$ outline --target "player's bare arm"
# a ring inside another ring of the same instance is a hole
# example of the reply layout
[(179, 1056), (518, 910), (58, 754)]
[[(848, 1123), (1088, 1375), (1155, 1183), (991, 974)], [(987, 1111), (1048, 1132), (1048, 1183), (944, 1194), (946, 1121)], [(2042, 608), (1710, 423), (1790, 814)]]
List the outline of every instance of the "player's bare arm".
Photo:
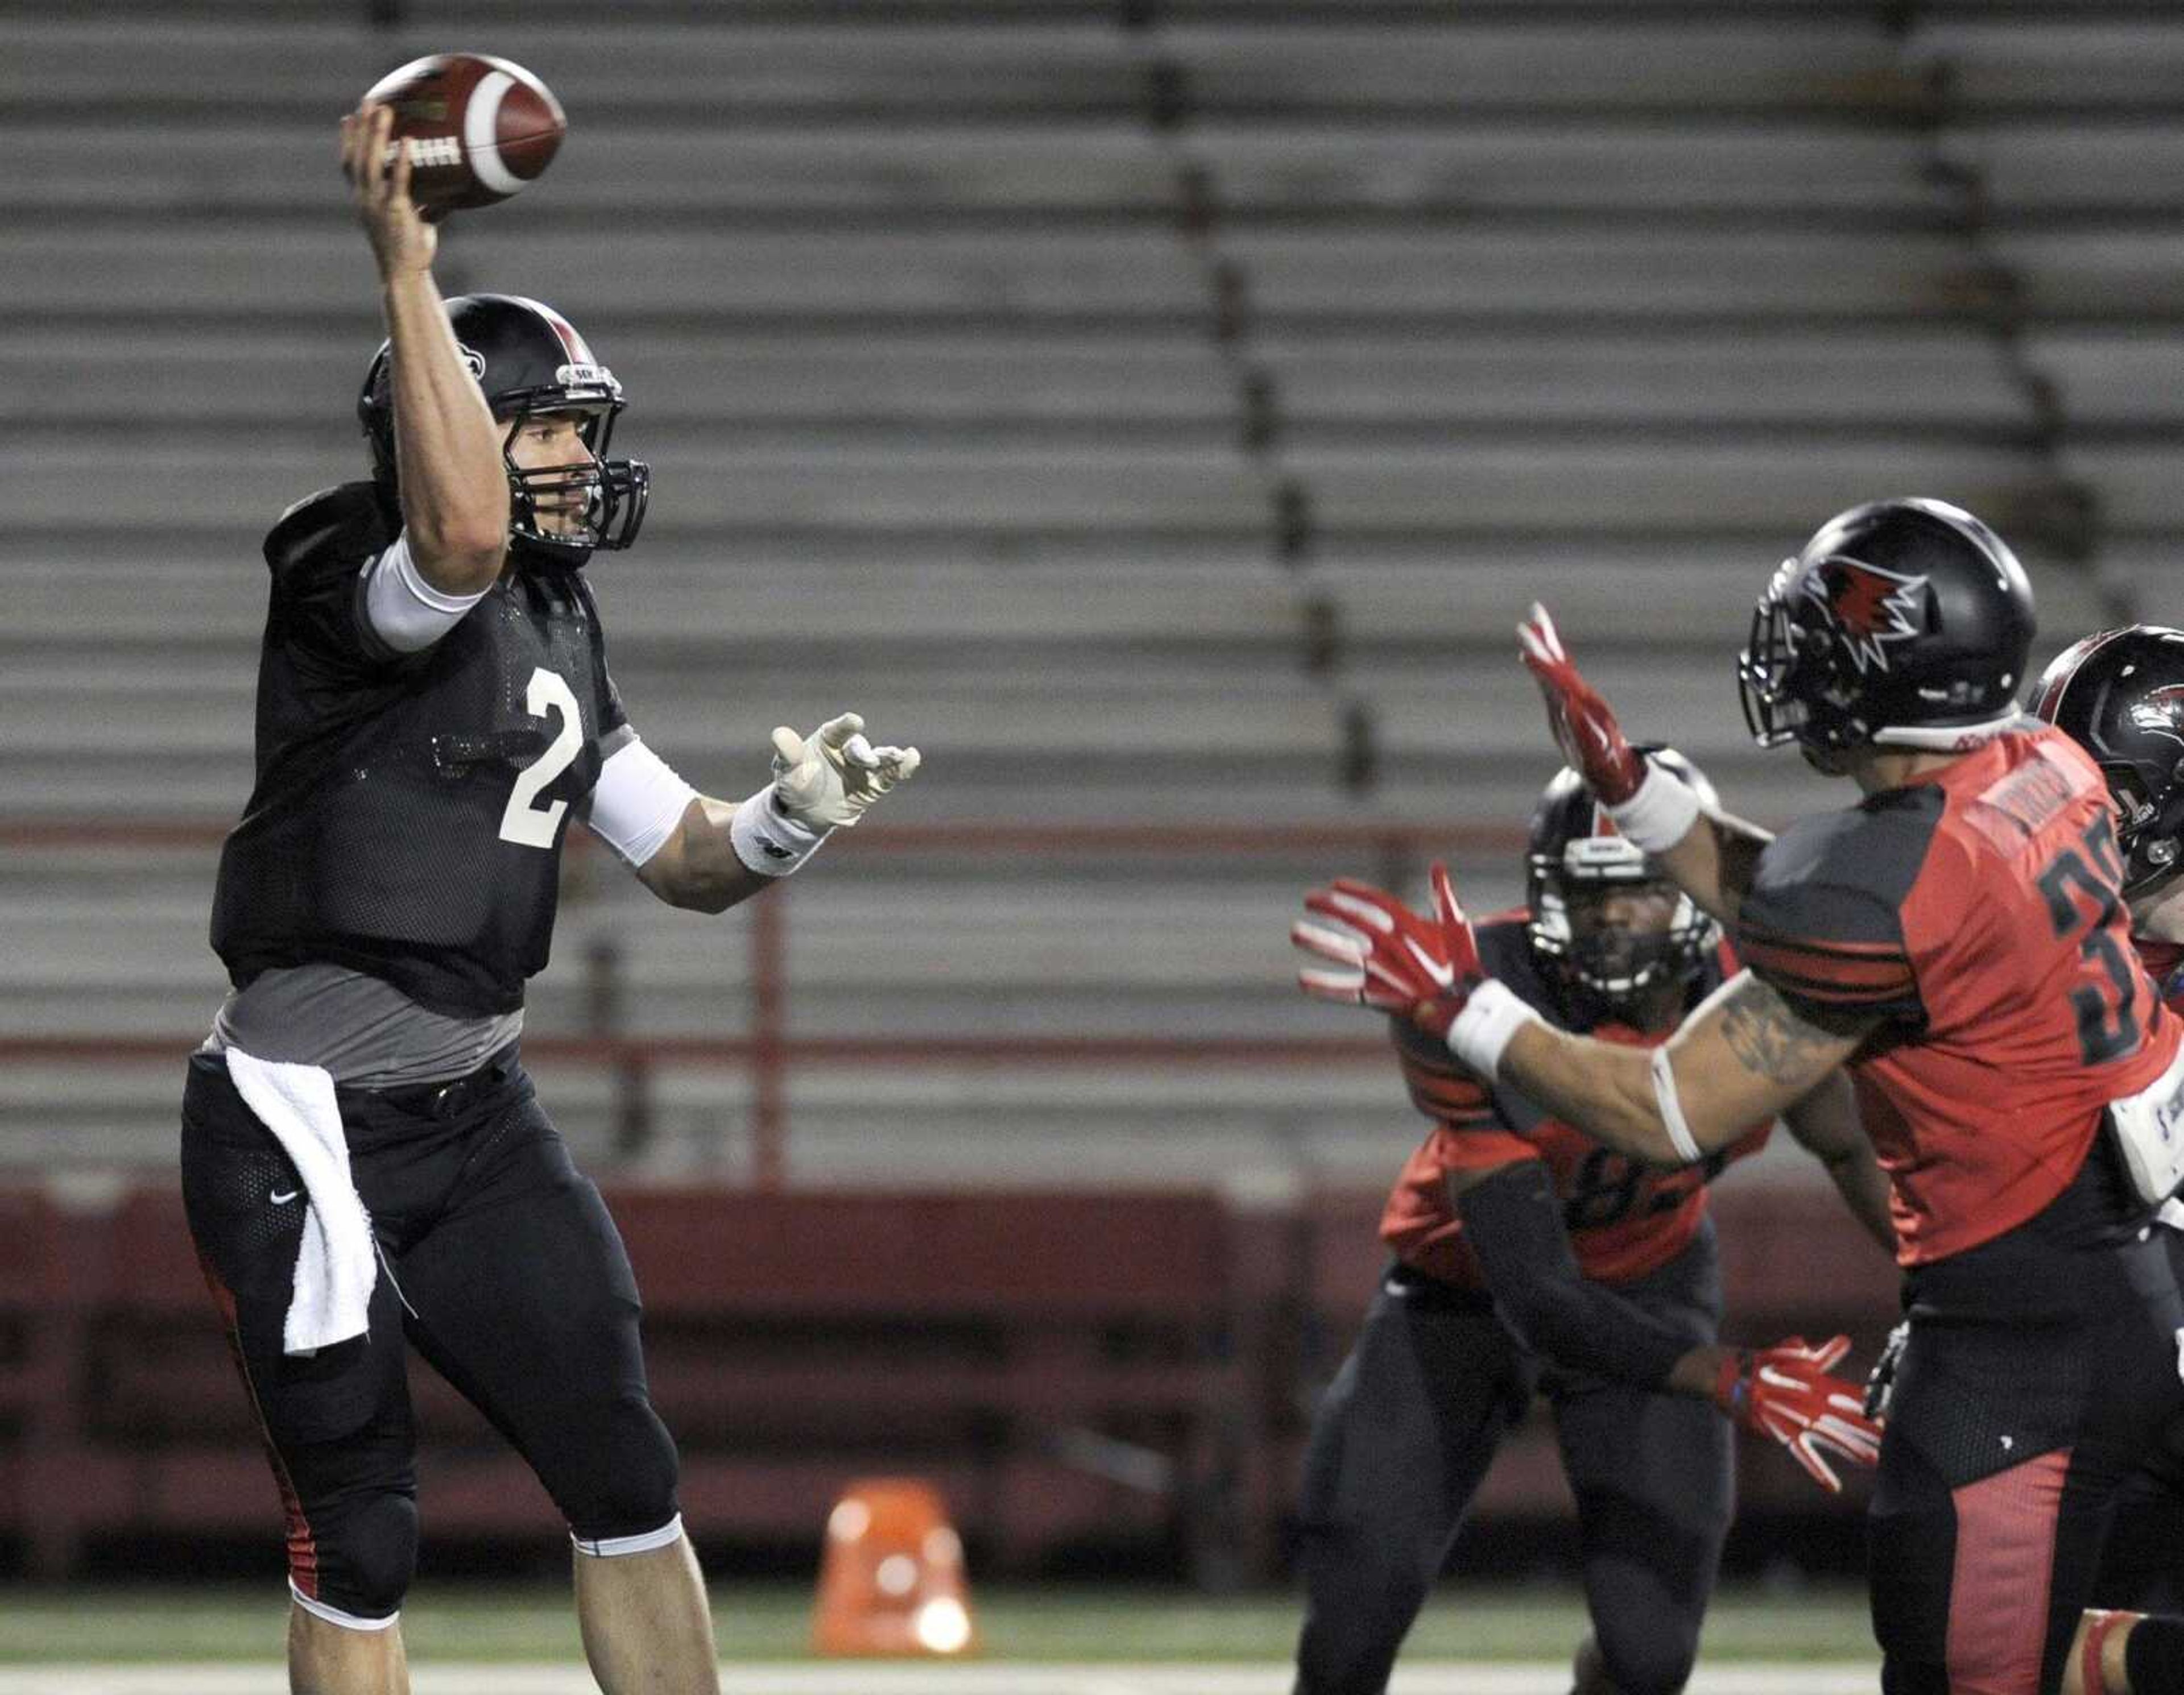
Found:
[(1545, 607), (1535, 604), (1518, 630), (1522, 659), (1540, 689), (1552, 735), (1569, 766), (1580, 771), (1624, 835), (1646, 851), (1702, 910), (1723, 923), (1734, 925), (1762, 851), (1772, 838), (1768, 831), (1706, 805), (1683, 784), (1651, 762), (1629, 741), (1612, 709), (1577, 670)]
[(1685, 1162), (1725, 1146), (1752, 1124), (1786, 1114), (1858, 1049), (1871, 1024), (1847, 1031), (1825, 1029), (1803, 1020), (1774, 990), (1746, 970), (1708, 998), (1655, 1057), (1646, 1053), (1568, 1036), (1531, 1022), (1512, 1036), (1500, 1058), (1498, 1075), (1562, 1116), (1630, 1156), (1668, 1164)]
[(502, 569), (510, 525), (510, 492), (499, 431), (482, 388), (463, 358), (432, 272), (437, 235), (410, 199), (411, 163), (406, 150), (391, 146), (393, 111), (385, 105), (366, 105), (342, 120), (342, 164), (378, 267), (391, 347), (393, 405), (400, 498), (411, 558), (426, 583), (448, 595), (475, 595), (491, 586)]
[(1856, 1052), (1878, 1017), (1825, 1028), (1808, 1021), (1747, 970), (1711, 994), (1661, 1048), (1646, 1050), (1568, 1035), (1549, 1025), (1487, 972), (1444, 864), (1430, 869), (1432, 917), (1415, 914), (1384, 891), (1345, 878), (1306, 897), (1306, 910), (1341, 927), (1334, 931), (1306, 920), (1292, 927), (1293, 942), (1341, 969), (1301, 970), (1299, 983), (1308, 993), (1398, 1014), (1446, 1042), (1458, 1062), (1479, 1078), (1507, 1083), (1557, 1116), (1624, 1154), (1663, 1165), (1691, 1163), (1736, 1140), (1748, 1125), (1779, 1116)]
[(1823, 1080), (1816, 1088), (1783, 1113), (1783, 1120), (1802, 1148), (1820, 1160), (1852, 1214), (1892, 1259), (1897, 1246), (1889, 1204), (1889, 1186), (1859, 1120), (1854, 1096), (1847, 1075), (1839, 1071)]

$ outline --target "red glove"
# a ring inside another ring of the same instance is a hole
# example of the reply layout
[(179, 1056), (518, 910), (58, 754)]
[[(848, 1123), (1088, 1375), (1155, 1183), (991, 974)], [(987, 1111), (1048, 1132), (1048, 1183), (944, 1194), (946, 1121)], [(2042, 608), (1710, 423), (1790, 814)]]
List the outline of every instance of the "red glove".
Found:
[(1295, 945), (1344, 967), (1339, 971), (1300, 969), (1297, 981), (1307, 994), (1346, 1003), (1365, 1005), (1407, 1017), (1422, 1028), (1443, 1037), (1485, 976), (1470, 925), (1457, 903), (1446, 866), (1436, 861), (1429, 870), (1435, 913), (1430, 920), (1413, 913), (1394, 897), (1368, 884), (1344, 877), (1306, 896), (1306, 908), (1342, 927), (1335, 931), (1301, 919), (1290, 932)]
[(1605, 805), (1617, 805), (1634, 797), (1648, 773), (1645, 760), (1630, 744), (1612, 709), (1578, 671), (1568, 656), (1546, 610), (1535, 602), (1526, 620), (1517, 626), (1524, 661), (1539, 685), (1546, 706), (1550, 728), (1567, 764), (1579, 770), (1596, 797)]
[(1842, 1486), (1822, 1454), (1825, 1448), (1854, 1464), (1870, 1466), (1878, 1463), (1882, 1428), (1880, 1423), (1864, 1415), (1858, 1387), (1828, 1374), (1849, 1350), (1849, 1337), (1840, 1335), (1816, 1347), (1795, 1336), (1758, 1353), (1740, 1349), (1725, 1360), (1716, 1380), (1713, 1399), (1738, 1425), (1779, 1441), (1819, 1484), (1833, 1494)]

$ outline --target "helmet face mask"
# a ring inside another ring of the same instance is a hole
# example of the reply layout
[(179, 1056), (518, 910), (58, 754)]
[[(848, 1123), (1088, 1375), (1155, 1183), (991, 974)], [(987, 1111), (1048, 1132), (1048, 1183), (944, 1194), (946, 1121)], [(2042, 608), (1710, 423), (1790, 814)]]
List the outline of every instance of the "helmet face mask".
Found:
[[(629, 546), (643, 520), (649, 469), (630, 460), (611, 460), (606, 454), (621, 402), (569, 406), (550, 400), (538, 410), (519, 409), (506, 418), (502, 455), (510, 481), (511, 504), (510, 536), (541, 548), (580, 550), (586, 557), (593, 548), (619, 549)], [(533, 419), (571, 412), (582, 419), (578, 431), (587, 458), (541, 467), (518, 464), (515, 442)]]
[[(1581, 874), (1570, 866), (1544, 863), (1530, 868), (1536, 892), (1529, 936), (1535, 953), (1550, 960), (1569, 984), (1613, 1006), (1626, 1005), (1659, 982), (1686, 981), (1698, 963), (1704, 922), (1680, 891), (1652, 872), (1641, 859), (1630, 871), (1596, 869)], [(1650, 908), (1652, 922), (1640, 915)]]
[(1757, 604), (1738, 670), (1742, 709), (1756, 742), (1769, 747), (1796, 742), (1819, 769), (1841, 771), (1847, 753), (1871, 745), (1959, 752), (1986, 741), (2016, 718), (2014, 692), (2023, 675), (2035, 629), (2029, 584), (2009, 547), (1975, 516), (1937, 501), (1914, 498), (1877, 502), (1839, 514), (1779, 568)]
[[(1718, 927), (1634, 845), (1617, 831), (1575, 771), (1564, 770), (1546, 786), (1535, 810), (1527, 856), (1528, 942), (1543, 972), (1613, 1010), (1626, 1011), (1662, 986), (1681, 986), (1693, 981), (1719, 937)], [(1657, 762), (1700, 791), (1703, 803), (1713, 803), (1709, 786), (1673, 750), (1652, 749)]]
[(2184, 631), (2143, 624), (2098, 632), (2074, 644), (2049, 665), (2033, 692), (2032, 712), (2073, 737), (2099, 767), (2108, 788), (2124, 872), (2121, 893), (2135, 901), (2159, 893), (2184, 870)]
[[(569, 567), (582, 565), (595, 549), (619, 550), (635, 541), (649, 499), (650, 470), (642, 461), (608, 457), (614, 424), (625, 405), (621, 386), (564, 317), (538, 302), (511, 296), (471, 295), (448, 302), (449, 323), (465, 364), (484, 392), (493, 416), (504, 426), (503, 458), (511, 490), (510, 539), (515, 552), (538, 563)], [(398, 486), (392, 391), (391, 344), (382, 344), (368, 373), (358, 404), (359, 417), (372, 449), (375, 480), (391, 491)], [(516, 436), (532, 419), (559, 414), (576, 414), (589, 462), (574, 461), (554, 466), (521, 466), (511, 452)]]

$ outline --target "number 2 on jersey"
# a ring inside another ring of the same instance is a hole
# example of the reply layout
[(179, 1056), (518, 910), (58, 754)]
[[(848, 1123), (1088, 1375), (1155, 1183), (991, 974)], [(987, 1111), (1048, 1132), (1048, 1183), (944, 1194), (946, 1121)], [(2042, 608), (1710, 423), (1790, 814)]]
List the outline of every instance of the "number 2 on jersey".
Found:
[(556, 672), (536, 667), (526, 686), (526, 709), (536, 718), (557, 717), (560, 731), (537, 761), (518, 773), (500, 823), (499, 836), (514, 844), (551, 849), (567, 801), (557, 799), (540, 806), (537, 798), (576, 760), (582, 744), (581, 710), (568, 682)]
[(2120, 871), (2109, 819), (2104, 814), (2083, 832), (2081, 841), (2092, 864), (2075, 848), (2064, 848), (2037, 877), (2057, 938), (2064, 938), (2089, 923), (2079, 949), (2095, 981), (2071, 991), (2069, 998), (2076, 1018), (2082, 1060), (2088, 1065), (2103, 1064), (2137, 1051), (2141, 1036), (2136, 1012), (2139, 973), (2116, 943), (2110, 927), (2118, 906), (2117, 884)]

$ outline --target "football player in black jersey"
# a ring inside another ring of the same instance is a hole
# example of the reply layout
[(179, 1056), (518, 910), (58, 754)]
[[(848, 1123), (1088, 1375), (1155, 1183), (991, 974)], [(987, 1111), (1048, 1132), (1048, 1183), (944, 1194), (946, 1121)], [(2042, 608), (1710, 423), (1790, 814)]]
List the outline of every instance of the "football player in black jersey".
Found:
[(599, 614), (582, 568), (594, 549), (628, 547), (641, 527), (649, 479), (641, 463), (608, 457), (621, 388), (566, 318), (532, 299), (483, 294), (443, 303), (432, 275), (437, 234), (416, 211), (384, 106), (343, 119), (342, 158), (378, 270), (388, 335), (359, 401), (374, 475), (300, 502), (267, 537), (271, 584), (259, 679), (255, 788), (222, 854), (211, 934), (234, 986), (187, 1081), (181, 1164), (189, 1222), (263, 1429), (288, 1521), (291, 1688), (321, 1695), (384, 1695), (409, 1687), (398, 1613), (414, 1567), (418, 1532), (405, 1340), (482, 1412), (521, 1453), (571, 1526), (582, 1638), (603, 1691), (717, 1688), (706, 1595), (677, 1508), (677, 1453), (648, 1398), (634, 1278), (614, 1225), (540, 1107), (518, 1056), (525, 981), (546, 963), (568, 825), (581, 819), (665, 902), (716, 913), (767, 888), (917, 768), (916, 750), (872, 746), (850, 713), (805, 736), (775, 731), (772, 782), (739, 804), (699, 796), (636, 736), (607, 670)]

